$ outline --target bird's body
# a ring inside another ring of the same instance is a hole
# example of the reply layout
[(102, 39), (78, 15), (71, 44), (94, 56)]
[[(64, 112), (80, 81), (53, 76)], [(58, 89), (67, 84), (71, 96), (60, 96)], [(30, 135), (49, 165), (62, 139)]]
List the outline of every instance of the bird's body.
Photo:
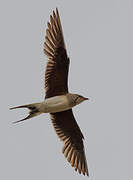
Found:
[(50, 16), (50, 24), (48, 21), (48, 27), (46, 31), (46, 34), (44, 46), (44, 52), (48, 59), (48, 62), (46, 67), (45, 76), (45, 91), (46, 95), (44, 101), (42, 102), (24, 105), (15, 107), (10, 109), (23, 108), (29, 108), (29, 115), (25, 118), (21, 120), (15, 122), (15, 123), (29, 119), (38, 115), (42, 113), (50, 113), (51, 120), (57, 135), (63, 141), (64, 145), (62, 152), (70, 163), (80, 173), (88, 175), (88, 170), (84, 147), (83, 142), (83, 135), (74, 117), (72, 109), (75, 106), (88, 99), (80, 95), (76, 94), (69, 93), (68, 88), (68, 79), (69, 63), (70, 61), (67, 55), (66, 47), (64, 41), (62, 29), (58, 9), (56, 9), (56, 14), (53, 10), (53, 16)]
[(60, 96), (55, 96), (47, 99), (42, 103), (40, 108), (41, 112), (48, 113), (52, 113), (64, 111), (72, 108), (72, 105), (69, 100), (68, 95), (62, 95)]
[[(71, 109), (75, 106), (79, 104), (85, 100), (89, 99), (87, 98), (80, 99), (79, 96), (80, 95), (70, 93), (66, 93), (68, 94), (57, 96), (51, 97), (46, 99), (42, 102), (30, 104), (19, 106), (11, 108), (11, 109), (22, 108), (29, 108), (31, 111), (31, 113), (36, 112), (40, 113), (38, 114), (45, 113), (53, 113), (65, 111)], [(37, 115), (39, 115), (34, 113), (35, 117)], [(22, 121), (24, 120), (19, 120)]]
[(75, 101), (75, 99), (78, 97), (76, 96), (78, 95), (74, 94), (67, 93), (66, 95), (56, 96), (48, 98), (41, 103), (40, 106), (40, 112), (45, 113), (53, 113), (58, 112), (65, 111), (70, 109), (76, 105), (77, 105)]

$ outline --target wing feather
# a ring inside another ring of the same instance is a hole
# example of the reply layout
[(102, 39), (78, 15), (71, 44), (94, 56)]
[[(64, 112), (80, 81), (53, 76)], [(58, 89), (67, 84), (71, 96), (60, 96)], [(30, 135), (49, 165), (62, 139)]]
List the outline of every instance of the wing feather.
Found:
[(84, 147), (83, 140), (83, 135), (78, 125), (75, 120), (72, 110), (68, 110), (66, 111), (55, 113), (51, 113), (51, 119), (55, 130), (59, 138), (64, 142), (64, 146), (63, 147), (62, 152), (68, 161), (72, 166), (73, 167), (75, 167), (75, 170), (79, 172), (81, 175), (81, 173), (88, 176), (88, 170)]
[(54, 10), (53, 13), (54, 14), (50, 16), (50, 21), (47, 25), (48, 27), (46, 31), (46, 34), (44, 46), (44, 52), (45, 54), (48, 58), (48, 60), (45, 73), (45, 90), (46, 94), (45, 98), (47, 98), (51, 97), (68, 93), (68, 77), (69, 63), (69, 59), (67, 56), (64, 40), (62, 28), (58, 11), (58, 9), (56, 9), (56, 14)]

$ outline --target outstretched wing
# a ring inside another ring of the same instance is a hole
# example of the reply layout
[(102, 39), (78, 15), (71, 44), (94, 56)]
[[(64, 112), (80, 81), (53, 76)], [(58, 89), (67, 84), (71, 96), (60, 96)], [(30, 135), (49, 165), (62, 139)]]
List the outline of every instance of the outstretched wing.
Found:
[(59, 138), (64, 142), (64, 146), (62, 151), (66, 158), (67, 158), (68, 162), (70, 162), (73, 167), (75, 167), (75, 170), (78, 170), (79, 173), (82, 173), (88, 175), (88, 170), (84, 147), (83, 142), (83, 135), (75, 119), (73, 114), (72, 110), (73, 109), (65, 111), (56, 113), (51, 113), (51, 119), (55, 130)]
[(48, 61), (45, 73), (45, 88), (46, 94), (45, 98), (48, 98), (53, 96), (60, 95), (68, 93), (68, 77), (69, 63), (69, 59), (67, 56), (66, 48), (65, 47), (62, 29), (59, 15), (58, 10), (57, 8), (56, 10), (56, 14), (53, 10), (53, 16), (50, 16), (50, 22), (48, 22), (48, 27), (46, 31), (46, 34), (44, 46), (44, 52), (48, 58)]

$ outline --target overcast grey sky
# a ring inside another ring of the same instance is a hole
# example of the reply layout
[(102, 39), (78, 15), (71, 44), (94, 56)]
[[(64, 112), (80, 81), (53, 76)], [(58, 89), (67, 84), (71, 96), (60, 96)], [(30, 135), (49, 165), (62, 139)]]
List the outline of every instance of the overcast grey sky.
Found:
[(71, 61), (69, 77), (69, 82), (70, 92), (75, 92), (90, 98), (90, 101), (82, 104), (74, 108), (75, 117), (85, 137), (85, 146), (90, 175), (90, 180), (128, 180), (133, 179), (133, 81), (133, 1), (129, 0), (85, 0), (81, 1), (63, 0), (40, 0), (36, 1), (30, 0), (11, 0), (0, 1), (0, 64), (1, 91), (0, 98), (1, 115), (0, 126), (0, 179), (5, 180), (30, 180), (61, 179), (66, 180), (71, 179), (75, 180), (88, 179), (88, 178), (78, 174), (74, 170), (66, 160), (61, 152), (63, 144), (57, 137), (47, 114), (42, 115), (23, 123), (14, 125), (11, 122), (18, 120), (28, 114), (26, 110), (18, 110), (10, 112), (9, 107), (40, 101), (42, 101), (44, 94), (44, 70), (46, 62), (46, 58), (43, 53), (43, 45), (47, 23), (49, 16), (56, 7), (58, 7), (61, 18), (65, 40), (69, 57)]

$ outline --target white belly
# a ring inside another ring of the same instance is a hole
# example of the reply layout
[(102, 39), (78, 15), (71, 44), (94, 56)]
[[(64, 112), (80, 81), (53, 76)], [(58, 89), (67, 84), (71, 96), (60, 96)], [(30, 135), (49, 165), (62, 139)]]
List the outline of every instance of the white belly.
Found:
[(42, 112), (47, 113), (51, 113), (63, 111), (70, 109), (71, 109), (71, 108), (68, 101), (67, 97), (64, 95), (60, 95), (62, 96), (57, 96), (46, 99), (42, 104), (41, 109)]

